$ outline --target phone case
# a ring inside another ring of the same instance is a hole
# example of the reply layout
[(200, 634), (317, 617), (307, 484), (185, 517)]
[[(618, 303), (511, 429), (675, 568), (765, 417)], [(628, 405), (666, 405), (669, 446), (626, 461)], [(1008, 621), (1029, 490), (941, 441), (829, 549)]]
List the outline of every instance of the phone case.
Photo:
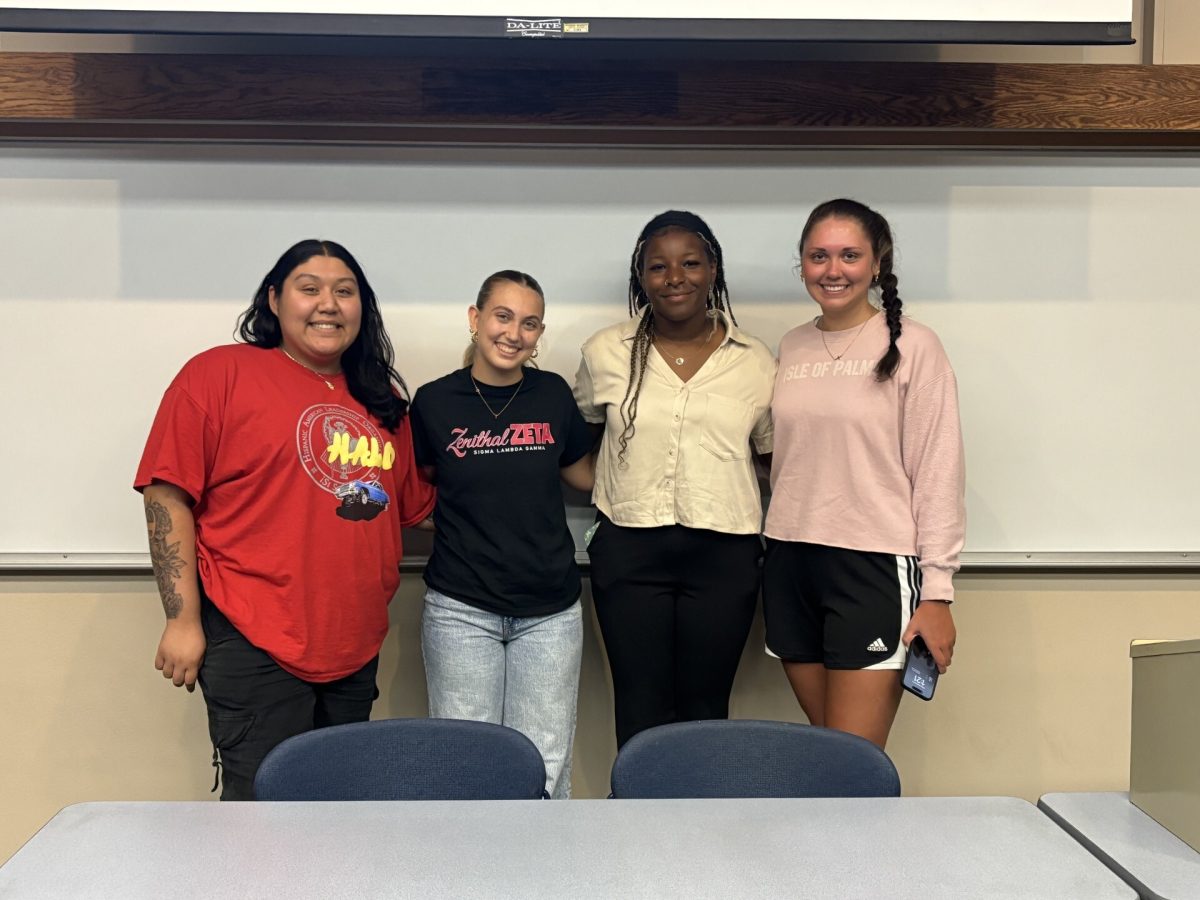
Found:
[(922, 639), (918, 636), (913, 639), (909, 647), (902, 683), (904, 688), (927, 702), (933, 698), (939, 673), (935, 661)]

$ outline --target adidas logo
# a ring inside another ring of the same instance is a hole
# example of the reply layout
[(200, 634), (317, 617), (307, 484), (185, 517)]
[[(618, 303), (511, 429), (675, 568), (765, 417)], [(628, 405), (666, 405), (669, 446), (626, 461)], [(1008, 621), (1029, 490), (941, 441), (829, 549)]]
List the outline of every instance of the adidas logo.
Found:
[(889, 652), (889, 649), (885, 643), (880, 638), (876, 638), (867, 648), (868, 652)]

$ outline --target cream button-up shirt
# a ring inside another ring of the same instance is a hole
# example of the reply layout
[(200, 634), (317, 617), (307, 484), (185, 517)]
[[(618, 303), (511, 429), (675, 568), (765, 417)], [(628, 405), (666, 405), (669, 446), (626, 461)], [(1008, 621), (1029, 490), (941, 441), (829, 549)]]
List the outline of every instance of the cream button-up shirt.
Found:
[(621, 407), (629, 384), (632, 346), (639, 318), (603, 329), (584, 343), (573, 393), (585, 421), (606, 426), (598, 460), (593, 502), (612, 521), (621, 526), (648, 527), (677, 524), (727, 533), (758, 534), (762, 520), (761, 500), (751, 452), (770, 453), (774, 442), (770, 407), (777, 363), (764, 343), (740, 331), (723, 312), (726, 337), (695, 375), (685, 383), (652, 346), (638, 402), (634, 433), (628, 441), (624, 468), (618, 463), (619, 436), (624, 428)]

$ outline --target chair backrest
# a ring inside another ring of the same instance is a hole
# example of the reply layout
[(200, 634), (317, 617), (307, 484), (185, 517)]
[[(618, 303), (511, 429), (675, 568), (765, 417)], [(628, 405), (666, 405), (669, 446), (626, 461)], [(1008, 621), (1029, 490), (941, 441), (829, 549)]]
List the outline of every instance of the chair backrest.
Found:
[(255, 778), (255, 798), (262, 800), (407, 800), (542, 799), (546, 775), (541, 754), (526, 736), (511, 728), (483, 722), (443, 719), (410, 718), (373, 721), (321, 728), (286, 739), (267, 754)]
[(677, 723), (652, 728), (635, 735), (622, 747), (611, 771), (612, 797), (617, 798), (850, 797), (900, 796), (900, 780), (888, 755), (866, 739), (837, 730), (785, 722), (750, 720), (714, 720)]

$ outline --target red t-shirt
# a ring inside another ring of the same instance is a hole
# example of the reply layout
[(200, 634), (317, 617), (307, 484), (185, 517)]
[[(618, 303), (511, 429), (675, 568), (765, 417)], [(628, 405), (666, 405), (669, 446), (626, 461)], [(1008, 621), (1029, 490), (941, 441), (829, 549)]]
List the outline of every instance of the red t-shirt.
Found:
[(387, 431), (348, 393), (343, 376), (318, 377), (277, 351), (241, 344), (210, 349), (188, 362), (166, 391), (152, 427), (134, 483), (139, 490), (158, 480), (176, 485), (193, 498), (199, 577), (208, 596), (250, 642), (268, 653), (287, 671), (309, 682), (332, 681), (357, 671), (378, 653), (388, 629), (387, 606), (398, 585), (402, 552), (401, 529), (428, 517), (434, 505), (434, 490), (417, 476), (407, 416), (394, 434)]

